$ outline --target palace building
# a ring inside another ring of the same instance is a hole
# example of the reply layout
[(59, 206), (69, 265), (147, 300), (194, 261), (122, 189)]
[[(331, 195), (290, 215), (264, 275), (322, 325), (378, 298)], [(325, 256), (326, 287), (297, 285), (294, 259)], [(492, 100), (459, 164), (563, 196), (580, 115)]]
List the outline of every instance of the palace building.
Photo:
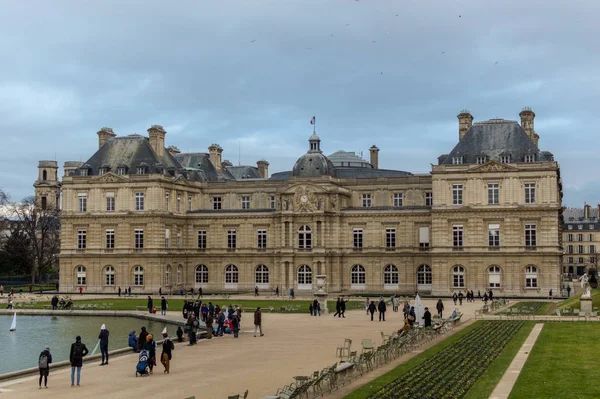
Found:
[(476, 122), (467, 110), (458, 114), (458, 144), (447, 154), (441, 155), (429, 174), (379, 168), (377, 146), (371, 146), (369, 162), (352, 152), (338, 151), (326, 157), (320, 137), (315, 134), (309, 137), (307, 152), (300, 156), (291, 170), (269, 174), (269, 162), (260, 159), (255, 166), (235, 166), (222, 158), (223, 149), (217, 144), (209, 145), (207, 153), (182, 153), (174, 146), (165, 147), (166, 130), (156, 124), (148, 129), (148, 137), (135, 134), (119, 137), (108, 127), (98, 131), (99, 149), (85, 162), (66, 162), (61, 183), (56, 177), (57, 165), (42, 161), (35, 194), (40, 201), (56, 201), (59, 193), (62, 199), (60, 287), (71, 291), (82, 285), (87, 292), (114, 292), (119, 288), (131, 287), (132, 292), (145, 293), (203, 287), (204, 292), (232, 292), (276, 289), (309, 295), (316, 290), (316, 275), (326, 275), (328, 293), (393, 293), (447, 295), (460, 290), (492, 290), (500, 296), (546, 296), (549, 288), (559, 292), (562, 261), (562, 190), (559, 166), (550, 152), (538, 150), (539, 135), (534, 131), (534, 114), (529, 108), (520, 112), (521, 122), (499, 119)]

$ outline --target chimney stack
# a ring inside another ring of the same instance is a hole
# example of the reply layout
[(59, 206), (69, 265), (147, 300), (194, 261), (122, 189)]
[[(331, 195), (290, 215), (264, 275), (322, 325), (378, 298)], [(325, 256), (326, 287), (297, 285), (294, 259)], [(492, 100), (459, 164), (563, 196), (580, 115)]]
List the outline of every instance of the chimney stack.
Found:
[(108, 140), (117, 136), (113, 131), (112, 128), (106, 127), (101, 128), (97, 133), (99, 140), (99, 148), (101, 148)]
[(589, 220), (590, 218), (590, 212), (591, 206), (586, 203), (584, 203), (584, 220)]
[(213, 144), (208, 148), (209, 150), (209, 154), (210, 160), (213, 165), (217, 170), (217, 171), (221, 171), (222, 169), (222, 153), (223, 149), (217, 144)]
[(152, 148), (159, 157), (163, 157), (164, 155), (165, 138), (166, 132), (161, 125), (152, 125), (148, 130), (150, 144)]
[(518, 114), (521, 118), (521, 126), (525, 132), (535, 145), (538, 147), (539, 135), (535, 133), (534, 126), (534, 122), (535, 114), (530, 107), (524, 107), (522, 111)]
[(257, 162), (258, 172), (260, 176), (264, 179), (268, 179), (269, 175), (268, 172), (268, 168), (269, 164), (266, 160), (262, 159)]
[(181, 153), (181, 151), (175, 146), (169, 146), (167, 149), (170, 154), (174, 156)]
[(76, 170), (82, 166), (83, 166), (83, 162), (79, 161), (65, 161), (63, 167), (64, 172), (64, 176), (72, 176)]
[(374, 145), (369, 149), (370, 153), (370, 162), (373, 167), (373, 168), (378, 169), (378, 156), (379, 148), (375, 145)]
[(465, 109), (463, 109), (457, 116), (457, 117), (459, 121), (459, 141), (463, 139), (463, 138), (471, 127), (472, 127), (473, 117), (469, 111)]

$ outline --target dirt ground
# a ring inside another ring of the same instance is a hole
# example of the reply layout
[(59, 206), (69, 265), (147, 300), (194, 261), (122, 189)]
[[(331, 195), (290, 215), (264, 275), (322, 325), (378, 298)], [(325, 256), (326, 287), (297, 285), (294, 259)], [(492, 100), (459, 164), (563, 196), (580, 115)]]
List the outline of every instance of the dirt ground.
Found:
[[(38, 376), (28, 377), (0, 384), (0, 398), (22, 398), (31, 393), (47, 398), (107, 397), (112, 398), (172, 398), (183, 399), (194, 395), (198, 399), (225, 399), (228, 395), (241, 394), (247, 389), (251, 399), (275, 394), (278, 388), (293, 382), (293, 376), (307, 376), (336, 362), (336, 347), (342, 345), (346, 337), (352, 339), (352, 349), (361, 352), (361, 339), (372, 339), (376, 345), (381, 344), (381, 330), (387, 334), (399, 329), (402, 324), (402, 313), (393, 313), (389, 307), (385, 322), (373, 321), (362, 311), (348, 311), (345, 318), (334, 318), (331, 314), (313, 318), (307, 314), (263, 314), (264, 337), (253, 337), (253, 314), (243, 314), (240, 337), (236, 339), (231, 335), (210, 340), (201, 340), (194, 348), (181, 343), (176, 346), (171, 364), (171, 374), (164, 375), (162, 365), (158, 364), (153, 375), (149, 377), (135, 377), (136, 354), (113, 357), (109, 366), (99, 367), (99, 362), (83, 362), (81, 388), (70, 388), (70, 369), (50, 370), (49, 389), (38, 390)], [(481, 301), (469, 304), (465, 302), (460, 309), (464, 313), (463, 320), (473, 318), (475, 309), (482, 307)], [(445, 316), (449, 315), (454, 307), (451, 300), (445, 300)], [(434, 309), (434, 300), (424, 300), (424, 305)], [(173, 312), (173, 318), (180, 312)]]

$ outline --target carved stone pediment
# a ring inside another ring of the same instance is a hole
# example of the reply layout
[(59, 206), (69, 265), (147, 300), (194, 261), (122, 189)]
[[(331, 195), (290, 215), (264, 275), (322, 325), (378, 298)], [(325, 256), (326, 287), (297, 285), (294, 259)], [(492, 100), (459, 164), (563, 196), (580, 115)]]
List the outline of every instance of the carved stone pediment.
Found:
[(109, 172), (102, 175), (97, 176), (92, 179), (92, 181), (99, 183), (106, 183), (123, 182), (129, 180), (125, 177), (120, 175), (117, 175), (111, 172)]
[(492, 172), (513, 172), (519, 170), (515, 167), (507, 164), (500, 163), (496, 161), (488, 161), (487, 163), (474, 167), (468, 170), (468, 172), (475, 172), (479, 173)]
[(296, 188), (293, 201), (294, 211), (299, 212), (314, 212), (319, 206), (318, 200), (313, 190), (305, 186), (301, 186)]

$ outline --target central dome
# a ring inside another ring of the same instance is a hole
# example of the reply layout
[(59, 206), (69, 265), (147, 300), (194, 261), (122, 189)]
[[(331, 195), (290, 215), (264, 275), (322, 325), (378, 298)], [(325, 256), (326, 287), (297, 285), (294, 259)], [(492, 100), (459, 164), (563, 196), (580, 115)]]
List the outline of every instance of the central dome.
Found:
[(296, 177), (314, 177), (326, 175), (334, 175), (334, 164), (324, 155), (320, 149), (320, 139), (314, 132), (309, 139), (309, 151), (297, 160), (293, 168), (292, 175)]

